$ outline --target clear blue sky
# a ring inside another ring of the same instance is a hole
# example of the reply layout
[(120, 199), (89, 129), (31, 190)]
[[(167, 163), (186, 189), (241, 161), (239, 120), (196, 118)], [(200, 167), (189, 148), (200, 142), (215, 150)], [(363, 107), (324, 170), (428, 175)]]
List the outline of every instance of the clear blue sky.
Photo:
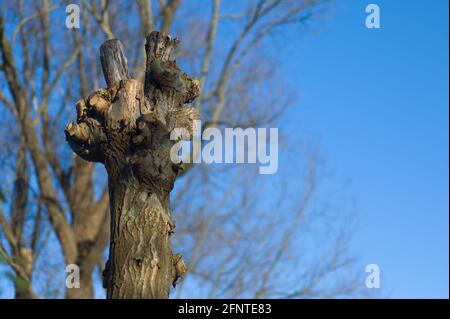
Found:
[[(382, 1), (342, 0), (336, 2), (318, 25), (311, 28), (310, 33), (288, 34), (293, 41), (288, 53), (293, 58), (284, 66), (291, 82), (298, 83), (299, 97), (295, 111), (290, 113), (291, 125), (297, 127), (299, 122), (302, 133), (320, 135), (320, 148), (325, 157), (337, 169), (338, 175), (351, 180), (350, 192), (356, 197), (361, 223), (353, 243), (353, 251), (359, 255), (362, 272), (366, 264), (375, 263), (381, 267), (381, 294), (399, 298), (420, 297), (449, 297), (449, 195), (449, 190), (448, 53), (448, 0), (424, 1), (388, 0)], [(366, 29), (365, 24), (365, 6), (370, 3), (378, 4), (381, 11), (381, 29)]]

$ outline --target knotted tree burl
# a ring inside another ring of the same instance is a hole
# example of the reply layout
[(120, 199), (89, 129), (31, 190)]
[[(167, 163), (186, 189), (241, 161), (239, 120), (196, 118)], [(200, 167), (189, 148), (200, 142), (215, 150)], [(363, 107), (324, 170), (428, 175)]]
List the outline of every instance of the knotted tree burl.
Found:
[(199, 119), (198, 111), (189, 104), (198, 96), (200, 91), (199, 82), (180, 70), (170, 56), (179, 40), (155, 31), (146, 36), (146, 68), (144, 85), (138, 81), (130, 78), (123, 46), (118, 39), (107, 40), (100, 48), (100, 58), (107, 88), (99, 90), (77, 103), (77, 121), (69, 123), (65, 130), (66, 138), (73, 151), (87, 161), (103, 163), (107, 169), (110, 200), (111, 220), (109, 259), (104, 270), (104, 283), (108, 298), (167, 298), (171, 287), (186, 270), (180, 255), (172, 253), (170, 238), (175, 228), (170, 212), (169, 194), (182, 167), (171, 160), (170, 151), (177, 140), (171, 140), (171, 132), (176, 128), (185, 128), (192, 138), (194, 121)]

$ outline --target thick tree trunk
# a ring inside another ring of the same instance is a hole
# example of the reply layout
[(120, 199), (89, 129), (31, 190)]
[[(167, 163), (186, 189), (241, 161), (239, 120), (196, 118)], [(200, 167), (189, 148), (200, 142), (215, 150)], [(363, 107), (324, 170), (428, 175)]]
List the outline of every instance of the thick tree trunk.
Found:
[(111, 231), (110, 253), (108, 275), (108, 298), (168, 298), (168, 289), (177, 277), (174, 266), (170, 241), (170, 235), (173, 230), (173, 224), (170, 218), (169, 207), (169, 193), (159, 195), (140, 187), (139, 183), (130, 172), (126, 171), (118, 178), (110, 178), (109, 183), (113, 221)]
[(156, 31), (147, 36), (146, 42), (147, 64), (144, 91), (141, 83), (129, 78), (125, 55), (120, 40), (107, 40), (101, 47), (100, 54), (103, 70), (108, 88), (96, 92), (77, 104), (77, 123), (69, 123), (66, 129), (66, 137), (73, 150), (85, 160), (104, 163), (108, 173), (111, 216), (110, 254), (104, 273), (104, 283), (108, 298), (167, 298), (171, 286), (186, 270), (180, 256), (172, 254), (170, 236), (174, 231), (174, 224), (170, 216), (169, 194), (172, 189), (180, 167), (171, 161), (170, 152), (176, 141), (169, 139), (174, 128), (183, 128), (192, 135), (195, 120), (199, 119), (198, 112), (192, 107), (184, 105), (199, 95), (199, 84), (180, 70), (174, 61), (169, 60), (170, 54), (179, 41)]

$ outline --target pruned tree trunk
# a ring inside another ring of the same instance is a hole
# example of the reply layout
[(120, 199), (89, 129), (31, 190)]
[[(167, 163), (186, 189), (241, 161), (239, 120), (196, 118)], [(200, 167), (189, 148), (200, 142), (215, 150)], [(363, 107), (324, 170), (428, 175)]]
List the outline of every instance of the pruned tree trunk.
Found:
[(170, 236), (174, 231), (174, 223), (171, 218), (169, 196), (180, 167), (171, 161), (170, 152), (176, 141), (170, 139), (171, 130), (182, 127), (193, 135), (193, 120), (199, 119), (198, 113), (193, 107), (184, 105), (199, 95), (199, 82), (188, 76), (179, 69), (174, 61), (169, 60), (170, 54), (179, 41), (159, 32), (151, 32), (146, 39), (147, 62), (144, 88), (141, 82), (129, 78), (127, 64), (122, 44), (116, 39), (105, 41), (100, 50), (102, 67), (108, 87), (91, 94), (88, 98), (77, 103), (77, 123), (69, 123), (66, 129), (66, 137), (73, 151), (86, 160), (104, 163), (108, 174), (111, 216), (110, 248), (109, 257), (104, 273), (104, 283), (108, 298), (167, 298), (171, 286), (186, 270), (180, 256), (172, 253)]
[(107, 272), (108, 276), (107, 281), (108, 297), (113, 298), (127, 297), (132, 298), (167, 298), (170, 286), (176, 277), (173, 266), (171, 246), (169, 237), (173, 229), (169, 210), (168, 193), (157, 195), (157, 190), (152, 191), (141, 189), (138, 181), (128, 171), (123, 174), (109, 180), (110, 192), (114, 209), (111, 213), (114, 217), (111, 233), (110, 257)]

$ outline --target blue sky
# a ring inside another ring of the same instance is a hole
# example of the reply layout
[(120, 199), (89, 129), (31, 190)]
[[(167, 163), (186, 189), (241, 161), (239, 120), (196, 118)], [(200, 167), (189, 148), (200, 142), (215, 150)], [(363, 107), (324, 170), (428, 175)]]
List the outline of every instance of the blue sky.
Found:
[[(356, 207), (361, 221), (351, 249), (358, 255), (362, 271), (367, 263), (377, 263), (381, 269), (381, 294), (399, 298), (422, 297), (449, 297), (449, 244), (448, 217), (449, 212), (448, 85), (448, 1), (444, 0), (424, 2), (400, 0), (381, 1), (341, 0), (334, 3), (324, 18), (306, 33), (288, 34), (291, 44), (288, 54), (293, 58), (283, 66), (290, 82), (297, 84), (299, 98), (294, 111), (290, 112), (288, 125), (299, 127), (303, 135), (318, 136), (322, 153), (337, 171), (337, 175), (351, 180), (350, 191), (356, 199)], [(365, 6), (370, 3), (378, 3), (381, 13), (381, 29), (367, 29), (365, 25)]]

